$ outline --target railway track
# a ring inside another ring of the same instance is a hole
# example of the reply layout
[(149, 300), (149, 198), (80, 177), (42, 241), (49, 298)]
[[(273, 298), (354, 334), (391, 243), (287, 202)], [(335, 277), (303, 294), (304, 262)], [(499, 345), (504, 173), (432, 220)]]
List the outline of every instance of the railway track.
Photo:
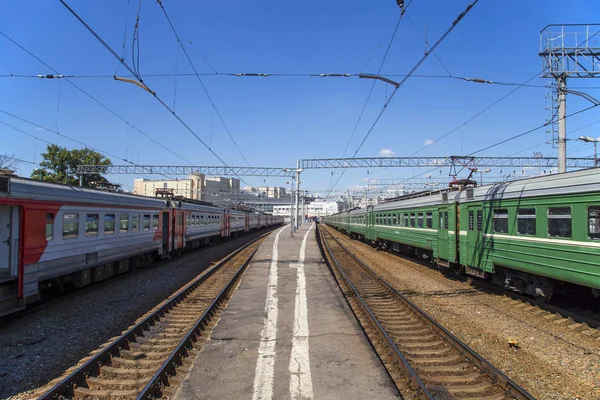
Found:
[(37, 398), (41, 399), (88, 398), (98, 399), (111, 398), (130, 398), (145, 399), (159, 397), (169, 392), (168, 387), (180, 383), (180, 375), (186, 371), (200, 351), (206, 339), (205, 332), (214, 326), (218, 314), (231, 296), (265, 234), (237, 250), (186, 285), (168, 299), (150, 311), (125, 332), (84, 359), (77, 366), (67, 370), (67, 375), (51, 382), (53, 386)]
[[(319, 229), (318, 241), (331, 269), (354, 311), (366, 331), (374, 331), (376, 336), (370, 338), (393, 378), (403, 394), (409, 394), (418, 399), (485, 399), (494, 400), (507, 399), (532, 400), (532, 396), (481, 357), (378, 276), (365, 264), (357, 258), (336, 239), (324, 229)], [(398, 378), (397, 370), (401, 371), (402, 378)]]
[(386, 252), (414, 264), (414, 268), (425, 268), (441, 272), (443, 277), (430, 277), (440, 283), (445, 279), (449, 279), (461, 282), (468, 283), (471, 287), (484, 292), (501, 296), (500, 300), (510, 306), (514, 306), (522, 310), (527, 309), (533, 314), (542, 316), (546, 320), (555, 324), (567, 326), (572, 330), (586, 336), (600, 340), (600, 315), (596, 300), (590, 296), (583, 299), (570, 297), (566, 298), (560, 295), (555, 295), (550, 302), (542, 302), (530, 296), (502, 288), (482, 280), (476, 279), (463, 275), (458, 275), (443, 267), (437, 267), (430, 263), (393, 251)]

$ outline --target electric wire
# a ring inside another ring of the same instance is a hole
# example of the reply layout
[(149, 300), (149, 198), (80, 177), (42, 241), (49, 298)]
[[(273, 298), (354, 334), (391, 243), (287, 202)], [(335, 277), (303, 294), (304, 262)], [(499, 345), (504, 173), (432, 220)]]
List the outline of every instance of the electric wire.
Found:
[[(476, 0), (468, 5), (466, 9), (460, 14), (446, 31), (413, 67), (405, 77), (397, 84), (395, 89), (388, 100), (384, 105), (382, 109), (360, 144), (352, 156), (354, 158), (366, 141), (389, 104), (398, 90), (410, 77), (419, 67), (435, 50), (452, 31), (458, 24), (478, 2), (480, 0)], [(333, 190), (347, 170), (347, 168), (344, 168), (332, 188)]]
[[(155, 139), (132, 124), (120, 115), (90, 94), (71, 80), (67, 78), (63, 78), (79, 91), (89, 98), (130, 127), (138, 132), (148, 139), (173, 155), (191, 165), (195, 164), (181, 156)], [(58, 71), (46, 63), (34, 54), (20, 44), (4, 33), (0, 31), (0, 35), (4, 36), (8, 40), (35, 59), (43, 65), (55, 73), (60, 75)]]
[[(181, 77), (211, 76), (226, 77), (262, 77), (266, 78), (273, 77), (316, 77), (321, 78), (358, 77), (364, 73), (238, 73), (227, 72), (207, 73), (198, 72), (198, 74), (192, 73), (145, 73), (143, 77), (156, 77), (160, 78)], [(429, 79), (443, 79), (460, 80), (465, 82), (489, 85), (508, 86), (514, 86), (547, 89), (548, 85), (541, 85), (512, 82), (496, 81), (479, 78), (457, 76), (455, 75), (427, 75), (413, 74), (410, 78)], [(58, 76), (52, 75), (3, 74), (0, 74), (0, 78), (23, 78), (46, 79), (58, 79), (62, 78), (79, 79), (114, 79), (114, 75), (62, 75)], [(570, 86), (570, 89), (580, 89), (599, 90), (600, 86)], [(382, 74), (381, 77), (405, 77), (407, 74)], [(131, 78), (136, 78), (132, 75), (121, 75), (122, 77)]]
[[(62, 5), (94, 36), (116, 59), (120, 61), (127, 70), (137, 78), (139, 82), (143, 84), (142, 78), (122, 59), (118, 55), (79, 15), (63, 0), (59, 0)], [(157, 96), (155, 92), (151, 92), (148, 88), (148, 90), (158, 102), (174, 116), (198, 141), (216, 157), (225, 167), (230, 168), (228, 164), (211, 148), (205, 143), (191, 127), (164, 102), (161, 98)], [(238, 174), (232, 170), (232, 174), (236, 176), (247, 185), (247, 182)]]
[(424, 146), (418, 150), (408, 156), (413, 156), (419, 153), (425, 149), (438, 142), (460, 129), (474, 120), (495, 106), (511, 95), (538, 76), (539, 74), (537, 71), (535, 74), (524, 82), (501, 97), (474, 115), (464, 122), (447, 132), (435, 139), (429, 144)]
[(548, 121), (543, 124), (513, 136), (493, 144), (485, 147), (474, 152), (467, 154), (469, 156), (482, 152), (489, 149), (493, 148), (531, 133), (543, 128), (553, 123), (558, 122), (563, 119), (566, 119), (584, 112), (599, 106), (600, 104), (595, 104), (588, 107), (567, 115), (564, 117), (555, 120), (555, 119)]
[[(363, 105), (351, 134), (347, 142), (342, 155), (342, 159), (345, 155), (354, 137), (359, 126), (367, 106), (374, 90), (377, 81), (373, 80), (366, 99)], [(394, 40), (403, 17), (406, 13), (406, 11), (411, 4), (412, 0), (406, 5), (401, 7), (401, 12), (383, 57), (378, 68), (376, 75), (379, 75), (384, 65)], [(339, 177), (338, 180), (331, 189), (333, 189), (339, 180)], [(340, 176), (341, 177), (345, 171), (343, 171)], [(395, 91), (391, 96), (392, 98), (395, 93)], [(332, 179), (334, 174), (333, 173), (331, 177)]]
[[(447, 132), (433, 141), (433, 142), (426, 145), (410, 155), (411, 156), (415, 155), (427, 148), (443, 139), (454, 132), (458, 130), (478, 117), (490, 109), (521, 88), (527, 86), (533, 86), (528, 84), (529, 82), (538, 76), (541, 72), (536, 72), (536, 74), (521, 84), (517, 84), (517, 87), (478, 113), (477, 114), (458, 126)], [(499, 83), (491, 81), (477, 80), (478, 83), (492, 83), (505, 85), (509, 86), (513, 86), (516, 84), (509, 83)], [(592, 35), (587, 38), (587, 39), (577, 46), (578, 48), (584, 45), (591, 39), (599, 33), (600, 33), (600, 30)], [(556, 116), (556, 110), (550, 119), (552, 121)], [(544, 125), (545, 126), (550, 125), (550, 122)], [(457, 78), (460, 79), (464, 79), (468, 80), (468, 78)], [(548, 88), (545, 85), (540, 87)]]
[[(131, 161), (112, 153), (105, 151), (74, 138), (51, 129), (27, 119), (16, 115), (7, 111), (0, 109), (0, 113), (2, 113), (16, 119), (34, 126), (39, 129), (55, 134), (61, 137), (74, 142), (87, 148), (95, 151), (105, 156), (118, 159), (135, 166), (141, 167), (142, 166)], [(38, 137), (8, 123), (0, 121), (0, 123), (8, 127), (24, 134), (35, 139), (50, 145), (55, 144)], [(170, 179), (174, 178), (167, 175), (161, 174), (163, 176)]]
[(235, 147), (238, 151), (248, 166), (250, 166), (250, 164), (240, 148), (237, 143), (228, 127), (216, 106), (207, 88), (201, 78), (185, 47), (180, 38), (172, 22), (163, 5), (161, 0), (157, 0), (159, 5), (164, 13), (165, 17), (171, 28), (178, 42), (180, 47), (193, 70), (196, 75), (197, 79), (210, 102), (211, 105), (233, 143)]

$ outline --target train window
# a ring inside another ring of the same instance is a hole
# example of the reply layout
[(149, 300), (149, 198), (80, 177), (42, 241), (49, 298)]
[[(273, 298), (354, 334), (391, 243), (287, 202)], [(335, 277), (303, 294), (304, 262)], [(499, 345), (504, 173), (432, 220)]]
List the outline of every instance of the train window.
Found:
[(104, 219), (104, 234), (107, 235), (114, 234), (115, 232), (115, 214), (105, 214)]
[(444, 228), (444, 214), (441, 210), (439, 213), (439, 228), (442, 229)]
[(433, 214), (431, 212), (427, 212), (426, 215), (426, 228), (431, 228), (433, 227), (432, 223), (433, 219)]
[(188, 226), (189, 228), (190, 224), (190, 215), (186, 215), (186, 226)]
[(394, 226), (398, 225), (398, 216), (399, 215), (395, 214), (393, 216), (393, 224)]
[(75, 238), (78, 236), (79, 226), (79, 215), (75, 213), (67, 213), (63, 215), (63, 220), (62, 224), (63, 230), (63, 238)]
[(181, 213), (179, 214), (178, 215), (178, 226), (183, 226), (183, 214)]
[(446, 229), (446, 231), (449, 227), (449, 218), (448, 213), (446, 210), (444, 213), (444, 229)]
[(150, 229), (150, 216), (149, 214), (145, 214), (144, 216), (143, 214), (143, 230), (145, 231), (149, 231)]
[(158, 230), (158, 216), (159, 215), (155, 214), (153, 215), (152, 216), (152, 229), (154, 230)]
[(536, 212), (535, 208), (527, 208), (521, 209), (520, 207), (517, 211), (517, 230), (519, 234), (532, 235), (536, 235)]
[(417, 224), (419, 228), (423, 228), (424, 226), (424, 222), (423, 213), (418, 213), (417, 216)]
[(483, 230), (482, 227), (483, 218), (482, 215), (482, 210), (477, 210), (477, 231), (481, 231), (480, 232)]
[(131, 227), (132, 232), (137, 232), (138, 230), (139, 219), (139, 215), (135, 214), (132, 217), (132, 224), (131, 222), (132, 227), (132, 229)]
[(99, 226), (99, 214), (87, 214), (86, 217), (86, 236), (93, 236), (98, 234)]
[(416, 214), (412, 213), (410, 215), (410, 225), (411, 227), (415, 227), (415, 215)]
[(408, 227), (409, 225), (409, 216), (408, 214), (404, 214), (404, 226)]
[(120, 227), (119, 232), (122, 233), (128, 233), (129, 227), (129, 215), (127, 214), (121, 214), (120, 217)]
[(469, 231), (473, 231), (474, 229), (474, 212), (473, 210), (469, 210), (468, 213), (468, 229)]
[(508, 233), (508, 210), (506, 209), (499, 209), (494, 211), (494, 232), (501, 233)]
[(548, 232), (549, 236), (570, 238), (572, 233), (572, 228), (571, 211), (570, 207), (554, 207), (552, 208), (548, 208)]
[(48, 213), (46, 217), (46, 240), (49, 241), (53, 239), (54, 219), (54, 214), (50, 213)]
[(588, 238), (594, 240), (600, 240), (600, 207), (588, 207)]

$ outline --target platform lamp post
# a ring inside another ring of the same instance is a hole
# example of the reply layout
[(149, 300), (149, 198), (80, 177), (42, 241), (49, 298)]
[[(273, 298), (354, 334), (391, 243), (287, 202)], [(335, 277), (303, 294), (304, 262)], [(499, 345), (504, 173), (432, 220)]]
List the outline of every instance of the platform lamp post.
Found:
[(293, 236), (294, 229), (293, 224), (293, 178), (292, 181), (286, 181), (286, 184), (290, 184), (290, 231)]
[(296, 187), (295, 206), (294, 232), (298, 229), (299, 206), (299, 200), (300, 182), (301, 184), (300, 178), (300, 174), (305, 170), (302, 168), (300, 168), (300, 159), (297, 162), (297, 169), (292, 169), (284, 168), (281, 170), (285, 172), (290, 171), (295, 172)]
[(480, 174), (480, 185), (483, 186), (483, 183), (482, 179), (483, 173), (488, 173), (492, 170), (488, 168), (489, 169), (476, 169), (472, 171)]
[(600, 138), (595, 139), (591, 137), (584, 136), (580, 136), (578, 139), (585, 142), (589, 142), (593, 143), (594, 147), (594, 167), (597, 167), (598, 165), (597, 152), (597, 144), (600, 140)]

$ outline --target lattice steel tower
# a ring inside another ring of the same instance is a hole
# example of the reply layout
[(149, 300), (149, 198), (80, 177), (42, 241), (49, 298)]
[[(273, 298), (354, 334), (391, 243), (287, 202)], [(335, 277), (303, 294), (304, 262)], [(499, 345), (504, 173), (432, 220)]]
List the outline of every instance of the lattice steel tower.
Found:
[(598, 105), (597, 100), (587, 94), (573, 91), (567, 89), (567, 78), (591, 78), (600, 77), (600, 24), (566, 24), (564, 25), (548, 25), (540, 33), (540, 55), (543, 59), (543, 73), (542, 77), (551, 79), (549, 86), (551, 91), (550, 96), (551, 100), (550, 129), (552, 136), (552, 142), (558, 144), (558, 173), (566, 172), (566, 94), (571, 93), (581, 96)]

